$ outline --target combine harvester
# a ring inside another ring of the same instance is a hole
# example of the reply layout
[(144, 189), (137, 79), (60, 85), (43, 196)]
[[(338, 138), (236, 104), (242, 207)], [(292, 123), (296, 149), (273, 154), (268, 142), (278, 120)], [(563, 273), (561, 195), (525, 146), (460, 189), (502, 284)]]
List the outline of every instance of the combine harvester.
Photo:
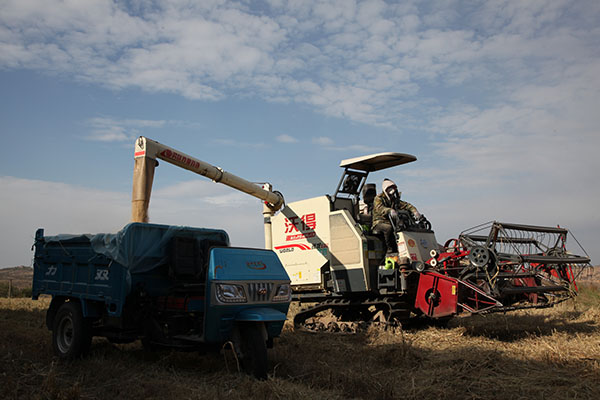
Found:
[(391, 222), (395, 225), (400, 256), (398, 263), (386, 264), (383, 238), (370, 232), (371, 216), (358, 212), (361, 193), (367, 206), (373, 202), (375, 185), (366, 181), (369, 173), (416, 161), (416, 156), (398, 153), (382, 153), (344, 160), (339, 164), (344, 170), (333, 196), (325, 195), (285, 204), (280, 193), (272, 191), (270, 184), (259, 186), (155, 141), (140, 136), (136, 142), (133, 205), (133, 221), (146, 222), (156, 159), (161, 159), (257, 197), (264, 201), (265, 248), (274, 250), (292, 280), (293, 298), (309, 306), (295, 315), (294, 323), (297, 328), (313, 331), (353, 332), (373, 322), (387, 326), (394, 325), (419, 317), (443, 322), (460, 313), (479, 313), (502, 312), (519, 309), (549, 307), (575, 296), (577, 291), (576, 279), (586, 266), (590, 266), (590, 257), (575, 255), (567, 250), (566, 242), (570, 232), (563, 228), (492, 222), (465, 231), (457, 237), (440, 246), (428, 220), (415, 221), (408, 213), (400, 212), (397, 220)]

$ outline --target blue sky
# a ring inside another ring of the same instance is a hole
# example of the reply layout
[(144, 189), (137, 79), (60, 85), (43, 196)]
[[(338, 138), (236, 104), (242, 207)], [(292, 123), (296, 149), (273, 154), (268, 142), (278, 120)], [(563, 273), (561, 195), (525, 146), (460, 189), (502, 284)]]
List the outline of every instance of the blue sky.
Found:
[[(600, 98), (600, 3), (596, 1), (351, 1), (266, 0), (262, 1), (84, 1), (0, 0), (0, 203), (0, 267), (30, 264), (33, 235), (38, 226), (50, 233), (118, 231), (129, 220), (134, 138), (143, 134), (255, 182), (269, 181), (291, 201), (333, 192), (337, 183), (342, 159), (384, 151), (416, 154), (418, 162), (371, 176), (373, 183), (387, 177), (397, 181), (405, 199), (415, 204), (432, 221), (440, 243), (474, 225), (493, 220), (569, 227), (597, 263), (600, 233), (599, 198)], [(150, 212), (152, 222), (225, 228), (236, 245), (262, 247), (262, 217), (259, 201), (163, 163), (157, 171)]]

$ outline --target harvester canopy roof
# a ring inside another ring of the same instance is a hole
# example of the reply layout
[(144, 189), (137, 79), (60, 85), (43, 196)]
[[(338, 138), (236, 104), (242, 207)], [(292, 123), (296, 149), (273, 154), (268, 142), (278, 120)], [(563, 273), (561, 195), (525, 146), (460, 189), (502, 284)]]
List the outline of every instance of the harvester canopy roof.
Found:
[(386, 153), (380, 153), (358, 157), (350, 159), (342, 160), (339, 167), (369, 172), (377, 171), (404, 164), (412, 162), (417, 160), (416, 156), (408, 154), (402, 153), (384, 152)]

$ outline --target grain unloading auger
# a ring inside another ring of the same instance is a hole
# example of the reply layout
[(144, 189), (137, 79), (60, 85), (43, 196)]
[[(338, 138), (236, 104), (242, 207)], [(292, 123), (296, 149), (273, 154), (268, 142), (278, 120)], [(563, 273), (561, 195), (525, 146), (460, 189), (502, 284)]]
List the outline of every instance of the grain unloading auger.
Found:
[(271, 185), (266, 183), (261, 186), (227, 172), (222, 169), (190, 156), (182, 152), (150, 139), (140, 136), (136, 141), (134, 154), (135, 162), (134, 167), (132, 201), (132, 222), (149, 222), (148, 211), (155, 169), (158, 164), (157, 158), (179, 167), (209, 178), (215, 182), (224, 184), (264, 201), (263, 214), (265, 218), (265, 248), (271, 249), (271, 236), (270, 217), (283, 206), (284, 200), (281, 193), (271, 191)]
[(370, 232), (371, 216), (359, 211), (359, 199), (372, 204), (375, 184), (366, 183), (369, 173), (416, 161), (416, 156), (399, 153), (382, 153), (344, 160), (340, 164), (344, 171), (333, 195), (326, 195), (283, 204), (283, 195), (271, 191), (270, 185), (258, 186), (171, 148), (145, 138), (139, 138), (136, 144), (136, 171), (134, 175), (133, 220), (146, 220), (155, 160), (159, 158), (264, 200), (265, 248), (274, 250), (291, 278), (295, 300), (311, 305), (297, 313), (294, 320), (295, 326), (310, 330), (353, 331), (368, 323), (394, 324), (416, 317), (444, 320), (463, 312), (480, 313), (511, 310), (527, 307), (547, 307), (573, 296), (577, 290), (575, 280), (582, 268), (589, 265), (590, 258), (572, 255), (566, 248), (567, 229), (552, 228), (494, 222), (471, 229), (443, 246), (438, 243), (430, 224), (426, 221), (414, 221), (411, 215), (400, 213), (401, 219), (396, 221), (399, 262), (391, 267), (385, 265), (383, 238)]

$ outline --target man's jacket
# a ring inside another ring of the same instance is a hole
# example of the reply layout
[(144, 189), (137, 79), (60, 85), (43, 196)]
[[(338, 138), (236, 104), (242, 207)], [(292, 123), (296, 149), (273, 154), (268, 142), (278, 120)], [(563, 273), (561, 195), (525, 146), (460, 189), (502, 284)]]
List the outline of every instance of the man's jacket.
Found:
[(392, 209), (401, 210), (406, 210), (413, 214), (418, 211), (413, 205), (407, 202), (403, 201), (399, 199), (395, 202), (393, 202), (382, 192), (375, 197), (373, 205), (373, 219), (372, 226), (375, 227), (379, 223), (390, 223), (388, 216)]

